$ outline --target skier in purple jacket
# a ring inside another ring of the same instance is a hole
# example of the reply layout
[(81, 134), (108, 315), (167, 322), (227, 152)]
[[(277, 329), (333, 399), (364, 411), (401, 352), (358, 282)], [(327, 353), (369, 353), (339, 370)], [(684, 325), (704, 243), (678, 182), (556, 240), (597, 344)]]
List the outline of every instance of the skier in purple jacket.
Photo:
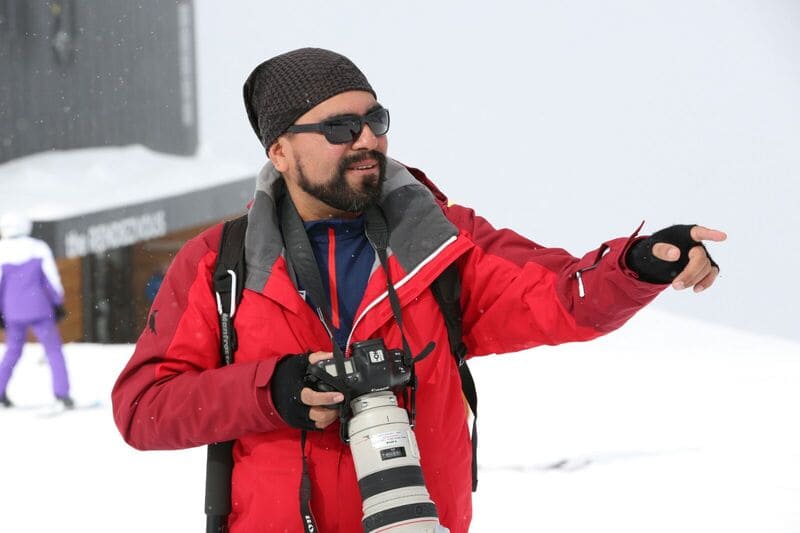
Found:
[(13, 407), (5, 392), (14, 368), (21, 356), (28, 328), (32, 329), (33, 333), (43, 346), (52, 371), (53, 391), (57, 401), (69, 410), (75, 405), (69, 394), (69, 384), (60, 335), (56, 322), (63, 316), (63, 303), (64, 291), (51, 250), (44, 241), (30, 237), (32, 222), (25, 217), (14, 213), (9, 213), (0, 218), (0, 300), (0, 326), (6, 330), (6, 351), (0, 366), (0, 407)]

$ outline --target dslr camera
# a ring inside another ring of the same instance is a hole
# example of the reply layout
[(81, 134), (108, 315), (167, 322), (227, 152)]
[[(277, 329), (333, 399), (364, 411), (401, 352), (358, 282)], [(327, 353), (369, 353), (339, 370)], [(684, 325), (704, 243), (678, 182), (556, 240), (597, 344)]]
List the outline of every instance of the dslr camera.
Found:
[[(395, 349), (387, 350), (382, 339), (374, 339), (351, 344), (351, 357), (344, 361), (345, 372), (344, 381), (346, 390), (338, 390), (352, 398), (356, 398), (368, 393), (387, 391), (400, 392), (410, 384), (412, 373), (410, 364), (406, 363), (403, 351)], [(335, 386), (330, 378), (337, 378), (337, 370), (333, 359), (326, 359), (309, 366), (306, 378), (306, 384), (313, 389), (326, 392), (337, 390), (342, 386)]]
[(444, 533), (450, 530), (439, 524), (437, 511), (426, 488), (419, 460), (420, 455), (415, 436), (406, 410), (398, 406), (396, 394), (412, 384), (412, 360), (399, 349), (386, 349), (383, 339), (373, 339), (351, 344), (351, 357), (344, 361), (345, 377), (338, 380), (336, 365), (331, 358), (308, 366), (306, 377), (306, 386), (319, 391), (340, 391), (351, 401), (342, 422), (347, 424), (346, 435), (350, 445), (362, 499), (363, 518), (362, 525), (365, 533), (390, 530), (394, 533)]

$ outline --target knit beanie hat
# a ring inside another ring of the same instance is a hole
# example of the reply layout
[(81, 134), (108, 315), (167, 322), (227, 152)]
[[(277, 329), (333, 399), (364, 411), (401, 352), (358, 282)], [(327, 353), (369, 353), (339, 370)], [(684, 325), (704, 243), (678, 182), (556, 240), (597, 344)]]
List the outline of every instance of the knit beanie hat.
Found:
[(245, 106), (251, 126), (266, 150), (301, 116), (324, 100), (346, 91), (359, 90), (375, 93), (363, 73), (346, 57), (328, 50), (316, 48), (302, 48), (276, 56), (258, 65), (248, 77), (243, 88)]

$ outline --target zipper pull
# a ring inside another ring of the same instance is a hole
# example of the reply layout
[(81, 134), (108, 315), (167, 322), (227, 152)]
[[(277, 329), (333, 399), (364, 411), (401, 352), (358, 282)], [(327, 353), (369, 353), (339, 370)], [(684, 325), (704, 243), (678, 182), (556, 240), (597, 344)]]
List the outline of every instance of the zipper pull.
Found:
[(585, 290), (582, 277), (582, 271), (584, 270), (578, 270), (575, 274), (578, 284), (578, 292), (579, 298), (583, 299), (585, 296)]

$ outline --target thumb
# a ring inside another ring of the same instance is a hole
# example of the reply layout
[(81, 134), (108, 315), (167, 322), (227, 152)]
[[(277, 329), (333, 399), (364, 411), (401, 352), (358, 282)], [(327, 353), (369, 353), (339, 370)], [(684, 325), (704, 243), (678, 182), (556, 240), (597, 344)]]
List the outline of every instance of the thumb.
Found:
[(319, 361), (332, 358), (333, 355), (332, 352), (327, 352), (320, 351), (309, 354), (309, 364), (314, 364)]
[(680, 257), (681, 253), (678, 247), (664, 242), (660, 242), (653, 245), (652, 250), (653, 256), (661, 260), (672, 262), (677, 261)]

